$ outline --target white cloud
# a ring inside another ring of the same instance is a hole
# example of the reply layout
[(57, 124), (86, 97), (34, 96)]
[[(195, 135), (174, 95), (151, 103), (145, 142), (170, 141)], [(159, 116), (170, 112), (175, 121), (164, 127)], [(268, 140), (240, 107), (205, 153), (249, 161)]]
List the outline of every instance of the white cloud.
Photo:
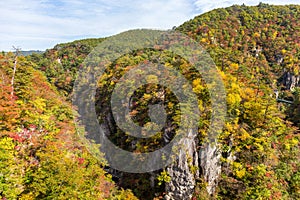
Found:
[[(0, 22), (1, 26), (0, 33), (0, 50), (11, 50), (12, 45), (19, 46), (24, 50), (35, 49), (42, 49), (50, 48), (56, 44), (62, 42), (71, 41), (75, 39), (90, 37), (102, 37), (112, 35), (130, 29), (141, 28), (169, 29), (182, 23), (205, 11), (211, 10), (212, 8), (229, 6), (233, 4), (240, 4), (244, 2), (237, 0), (229, 1), (221, 0), (217, 1), (199, 0), (150, 0), (146, 1), (138, 0), (88, 0), (84, 1), (80, 0), (10, 0), (10, 1), (0, 1)], [(245, 4), (257, 5), (259, 0), (247, 0)], [(269, 2), (283, 3), (278, 0), (269, 0)], [(284, 3), (294, 2), (299, 0), (287, 0)]]
[(192, 17), (193, 5), (183, 0), (170, 0), (162, 1), (158, 0), (140, 1), (136, 0), (132, 1), (127, 0), (123, 1), (111, 0), (113, 1), (97, 0), (89, 0), (85, 1), (77, 0), (29, 0), (25, 1), (17, 0), (11, 0), (0, 3), (0, 22), (1, 26), (0, 39), (0, 50), (11, 50), (12, 45), (20, 46), (24, 49), (40, 49), (51, 48), (54, 44), (80, 38), (89, 37), (101, 37), (119, 33), (119, 32), (136, 28), (154, 28), (165, 29), (172, 28), (173, 25), (177, 25)]

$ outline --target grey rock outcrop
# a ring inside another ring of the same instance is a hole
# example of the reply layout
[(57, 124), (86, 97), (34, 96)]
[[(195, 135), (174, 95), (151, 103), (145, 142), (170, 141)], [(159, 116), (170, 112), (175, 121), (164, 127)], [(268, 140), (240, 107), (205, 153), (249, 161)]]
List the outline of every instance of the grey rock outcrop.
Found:
[(200, 166), (202, 170), (203, 176), (206, 182), (208, 183), (207, 187), (207, 191), (211, 196), (215, 191), (215, 189), (218, 184), (218, 179), (221, 173), (221, 162), (220, 164), (221, 153), (219, 149), (218, 148), (218, 144), (216, 143), (208, 143), (205, 147), (201, 149), (199, 153), (200, 157)]
[(178, 153), (178, 159), (174, 162), (168, 167), (167, 166), (167, 171), (172, 180), (168, 183), (166, 183), (166, 194), (165, 199), (168, 200), (187, 200), (191, 199), (193, 194), (196, 183), (196, 179), (199, 175), (198, 170), (192, 170), (192, 166), (197, 168), (199, 166), (198, 159), (197, 144), (193, 135), (193, 130), (190, 130), (188, 134), (188, 138), (184, 138), (182, 142), (183, 146)]
[(294, 87), (299, 87), (300, 85), (300, 76), (297, 76), (290, 72), (286, 71), (287, 72), (284, 72), (283, 76), (279, 79), (279, 83), (283, 85), (286, 90), (290, 90), (292, 91), (296, 88)]

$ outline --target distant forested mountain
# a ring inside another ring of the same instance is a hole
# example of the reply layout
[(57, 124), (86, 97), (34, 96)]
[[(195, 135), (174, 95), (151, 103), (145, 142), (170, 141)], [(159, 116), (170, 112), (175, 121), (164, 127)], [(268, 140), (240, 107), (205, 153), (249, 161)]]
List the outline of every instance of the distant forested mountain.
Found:
[(20, 51), (20, 55), (21, 54), (25, 56), (31, 55), (34, 54), (43, 54), (44, 52), (45, 51), (35, 50), (30, 50), (28, 51)]

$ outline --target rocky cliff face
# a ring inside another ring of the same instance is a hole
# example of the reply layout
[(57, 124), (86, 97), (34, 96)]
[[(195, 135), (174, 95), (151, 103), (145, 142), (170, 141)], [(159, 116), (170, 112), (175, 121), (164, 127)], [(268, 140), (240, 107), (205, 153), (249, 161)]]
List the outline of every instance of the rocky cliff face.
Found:
[(182, 143), (183, 147), (178, 154), (178, 158), (171, 166), (167, 167), (167, 172), (171, 178), (170, 182), (166, 184), (166, 194), (165, 199), (169, 200), (178, 199), (185, 200), (191, 199), (196, 183), (195, 178), (199, 177), (199, 173), (197, 169), (199, 167), (198, 160), (197, 144), (194, 137), (193, 130), (189, 130), (188, 137), (183, 139)]
[(296, 88), (294, 87), (299, 87), (300, 85), (300, 76), (298, 76), (288, 71), (285, 71), (281, 78), (280, 78), (278, 82), (280, 82), (278, 83), (284, 86), (284, 89), (292, 91)]
[[(166, 169), (168, 173), (171, 178), (171, 181), (165, 184), (165, 199), (170, 200), (177, 199), (184, 200), (188, 200), (192, 198), (196, 184), (196, 179), (200, 176), (204, 177), (204, 178), (207, 183), (207, 191), (211, 196), (215, 191), (216, 186), (217, 188), (218, 181), (221, 171), (221, 166), (220, 161), (221, 153), (217, 147), (217, 143), (211, 144), (207, 144), (202, 146), (200, 151), (198, 150), (199, 146), (198, 142), (192, 129), (188, 131), (188, 137), (182, 139), (182, 146), (181, 150), (177, 153), (177, 160), (175, 161), (169, 166)], [(113, 119), (111, 115), (107, 115), (105, 122), (102, 123), (101, 126), (106, 133), (108, 135), (112, 134), (113, 129)], [(117, 177), (121, 183), (124, 178), (123, 173), (115, 171), (111, 169), (106, 170), (114, 176), (112, 177)], [(158, 175), (158, 172), (152, 172), (150, 179), (150, 186), (155, 189), (155, 180)], [(164, 134), (165, 142), (169, 142), (169, 139), (167, 138), (168, 134)]]
[(202, 170), (203, 176), (207, 183), (208, 183), (207, 187), (207, 191), (210, 195), (213, 194), (218, 183), (218, 179), (220, 175), (221, 171), (221, 165), (220, 163), (221, 153), (217, 146), (218, 145), (217, 143), (213, 144), (209, 143), (204, 147), (200, 150), (199, 154), (200, 160), (200, 166)]
[(196, 184), (195, 181), (199, 176), (199, 168), (202, 172), (201, 176), (203, 176), (208, 185), (207, 186), (207, 192), (211, 195), (215, 192), (215, 188), (216, 188), (218, 184), (218, 180), (221, 172), (221, 166), (220, 161), (221, 153), (216, 144), (208, 144), (202, 147), (198, 154), (196, 139), (192, 137), (192, 133), (190, 129), (189, 137), (185, 139), (184, 144), (184, 148), (179, 152), (177, 161), (167, 168), (168, 173), (171, 177), (171, 181), (166, 184), (166, 195), (165, 199), (179, 199), (186, 200), (191, 199)]

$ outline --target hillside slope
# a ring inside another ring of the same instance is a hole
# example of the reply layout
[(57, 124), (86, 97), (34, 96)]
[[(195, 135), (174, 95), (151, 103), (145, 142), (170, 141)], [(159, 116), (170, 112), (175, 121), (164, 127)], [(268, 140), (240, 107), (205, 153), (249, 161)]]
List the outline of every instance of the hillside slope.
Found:
[[(37, 67), (35, 63), (22, 56), (17, 56), (11, 52), (0, 56), (0, 153), (0, 199), (7, 199), (103, 199), (112, 198), (135, 199), (131, 192), (117, 189), (110, 177), (103, 169), (105, 162), (104, 160), (98, 160), (91, 155), (77, 135), (79, 131), (75, 128), (73, 113), (70, 103), (66, 102), (62, 96), (60, 96), (55, 87), (48, 83), (46, 78), (40, 71), (33, 69)], [(14, 74), (14, 65), (16, 70)]]
[(225, 9), (218, 9), (194, 18), (177, 28), (177, 30), (183, 32), (201, 43), (211, 55), (219, 68), (223, 71), (231, 73), (230, 70), (231, 65), (237, 64), (236, 72), (240, 78), (245, 77), (245, 81), (258, 84), (261, 82), (266, 84), (275, 91), (279, 91), (278, 98), (283, 99), (295, 100), (295, 104), (286, 112), (289, 120), (294, 121), (296, 126), (299, 122), (298, 115), (294, 110), (297, 110), (299, 98), (299, 67), (300, 51), (299, 6), (295, 5), (285, 6), (273, 6), (261, 3), (257, 7), (235, 6)]
[[(222, 171), (217, 194), (222, 199), (299, 199), (299, 136), (298, 131), (291, 127), (287, 119), (292, 120), (299, 128), (299, 88), (300, 42), (300, 5), (274, 6), (261, 3), (256, 7), (240, 6), (234, 6), (224, 9), (217, 9), (199, 16), (179, 26), (177, 30), (186, 34), (198, 41), (204, 46), (214, 60), (217, 66), (225, 75), (225, 82), (227, 89), (228, 118), (225, 129), (221, 135), (222, 153)], [(279, 91), (278, 98), (294, 100), (292, 105), (277, 103), (275, 91)]]

